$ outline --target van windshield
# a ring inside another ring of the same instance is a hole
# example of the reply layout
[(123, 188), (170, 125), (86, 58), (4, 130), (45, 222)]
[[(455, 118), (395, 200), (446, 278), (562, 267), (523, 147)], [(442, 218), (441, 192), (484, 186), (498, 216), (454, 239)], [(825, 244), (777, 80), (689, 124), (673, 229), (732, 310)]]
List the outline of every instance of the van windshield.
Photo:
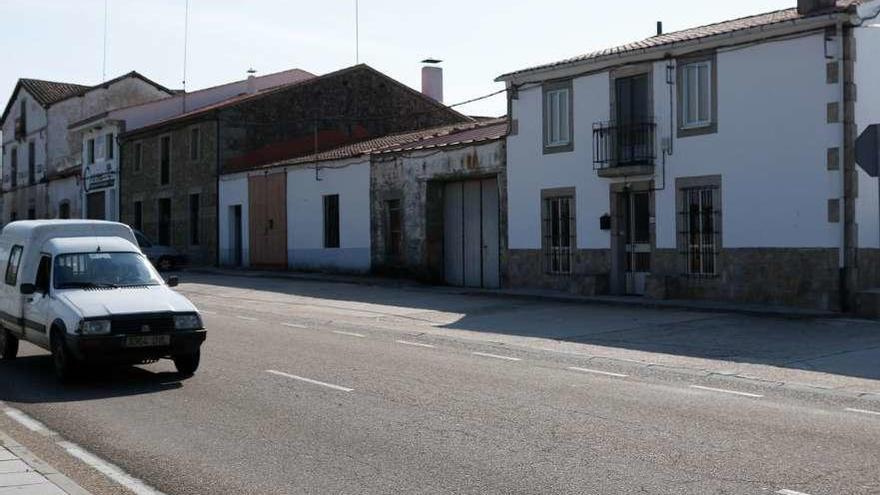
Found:
[(162, 280), (145, 258), (139, 253), (124, 252), (108, 253), (88, 253), (64, 254), (55, 257), (53, 281), (55, 289), (86, 288), (108, 288), (153, 285), (160, 285)]

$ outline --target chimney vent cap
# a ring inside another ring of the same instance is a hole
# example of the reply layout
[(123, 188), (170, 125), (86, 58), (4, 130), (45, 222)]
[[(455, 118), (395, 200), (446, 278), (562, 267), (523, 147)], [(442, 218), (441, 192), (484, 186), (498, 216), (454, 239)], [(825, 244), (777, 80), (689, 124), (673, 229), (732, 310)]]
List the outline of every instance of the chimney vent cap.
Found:
[(428, 58), (424, 60), (420, 63), (429, 64), (438, 64), (443, 62), (442, 60), (433, 58)]

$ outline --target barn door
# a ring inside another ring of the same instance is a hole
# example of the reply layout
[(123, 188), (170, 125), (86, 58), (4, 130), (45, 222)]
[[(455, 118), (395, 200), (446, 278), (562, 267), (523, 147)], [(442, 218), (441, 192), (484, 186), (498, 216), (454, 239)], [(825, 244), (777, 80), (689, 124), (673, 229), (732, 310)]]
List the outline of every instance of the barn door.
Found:
[(253, 176), (249, 178), (249, 214), (250, 262), (252, 266), (272, 268), (287, 268), (287, 230), (286, 207), (286, 174), (272, 174), (260, 176)]
[(447, 284), (457, 286), (495, 288), (499, 287), (499, 221), (497, 180), (492, 178), (488, 179), (449, 183), (445, 186), (444, 203), (444, 265)]

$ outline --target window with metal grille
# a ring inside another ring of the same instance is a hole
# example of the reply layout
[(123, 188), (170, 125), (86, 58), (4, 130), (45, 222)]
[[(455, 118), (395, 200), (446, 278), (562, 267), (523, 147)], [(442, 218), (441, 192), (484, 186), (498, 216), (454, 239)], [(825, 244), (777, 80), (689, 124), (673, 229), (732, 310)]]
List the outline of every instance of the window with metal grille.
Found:
[(36, 149), (34, 140), (28, 143), (28, 182), (30, 185), (34, 185), (36, 181), (35, 173), (36, 165)]
[(686, 262), (686, 273), (690, 275), (703, 276), (711, 276), (717, 274), (717, 258), (719, 243), (719, 219), (720, 211), (716, 208), (717, 200), (716, 195), (717, 187), (695, 187), (682, 190), (683, 203), (681, 207), (682, 224), (685, 229), (683, 233)]
[(143, 201), (134, 201), (134, 219), (133, 226), (136, 230), (143, 231)]
[(10, 150), (10, 175), (11, 187), (13, 188), (17, 187), (18, 171), (18, 148), (14, 147)]
[(401, 201), (397, 199), (386, 201), (386, 209), (387, 213), (386, 226), (386, 251), (389, 257), (398, 258), (402, 251), (401, 245), (402, 241), (402, 220)]
[(324, 205), (324, 248), (340, 248), (339, 216), (339, 195), (327, 195), (323, 197)]
[(114, 133), (109, 133), (105, 135), (105, 158), (108, 160), (112, 160), (114, 157)]
[(572, 265), (572, 251), (575, 244), (574, 233), (574, 211), (573, 196), (559, 196), (544, 198), (544, 216), (543, 227), (545, 266), (547, 272), (557, 274), (566, 274), (571, 273)]

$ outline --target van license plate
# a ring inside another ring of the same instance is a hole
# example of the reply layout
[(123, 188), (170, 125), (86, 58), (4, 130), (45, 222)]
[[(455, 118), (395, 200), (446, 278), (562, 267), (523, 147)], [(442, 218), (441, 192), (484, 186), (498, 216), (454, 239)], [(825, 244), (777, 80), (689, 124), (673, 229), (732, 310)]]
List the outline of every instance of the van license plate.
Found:
[(134, 348), (170, 346), (170, 335), (154, 335), (152, 336), (130, 336), (125, 338), (125, 347)]

